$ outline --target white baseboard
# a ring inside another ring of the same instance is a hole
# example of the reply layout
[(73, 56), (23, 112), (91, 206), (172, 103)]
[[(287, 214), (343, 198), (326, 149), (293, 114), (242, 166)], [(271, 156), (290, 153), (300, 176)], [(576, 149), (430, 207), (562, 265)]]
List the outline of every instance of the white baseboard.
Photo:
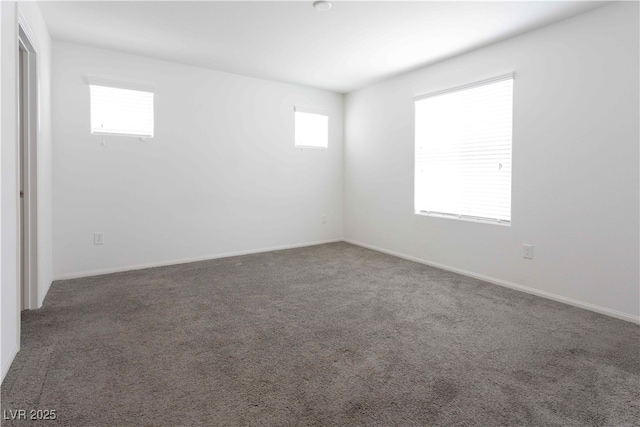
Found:
[(14, 346), (10, 353), (11, 355), (9, 359), (2, 364), (0, 376), (1, 376), (0, 383), (1, 384), (4, 380), (19, 350), (18, 346)]
[(494, 284), (531, 294), (591, 311), (634, 323), (640, 324), (640, 316), (637, 316), (600, 306), (584, 302), (567, 297), (529, 287), (511, 282), (491, 277), (446, 265), (425, 260), (393, 251), (388, 250), (353, 240), (349, 239), (344, 239), (345, 242), (408, 260), (478, 279)]
[(267, 252), (313, 246), (323, 244), (340, 242), (344, 240), (339, 238), (329, 240), (310, 242), (248, 250), (243, 251), (223, 253), (219, 254), (173, 260), (117, 267), (105, 269), (71, 273), (62, 274), (54, 277), (54, 281), (96, 276), (100, 275), (137, 270), (165, 266), (217, 259)]
[(545, 298), (634, 323), (640, 324), (640, 316), (637, 316), (563, 296), (507, 281), (442, 264), (430, 261), (349, 239), (333, 239), (327, 240), (264, 248), (196, 257), (167, 261), (157, 262), (97, 270), (64, 274), (55, 277), (54, 280), (62, 280), (86, 277), (165, 266), (237, 256), (318, 245), (343, 241), (352, 244), (394, 256), (456, 273)]

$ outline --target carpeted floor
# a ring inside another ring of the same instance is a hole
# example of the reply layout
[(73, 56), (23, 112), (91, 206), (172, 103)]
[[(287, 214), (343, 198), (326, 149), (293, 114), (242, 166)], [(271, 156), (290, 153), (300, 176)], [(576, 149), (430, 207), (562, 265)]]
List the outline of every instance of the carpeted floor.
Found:
[[(640, 419), (640, 326), (343, 243), (326, 245), (55, 282), (42, 309), (23, 313), (22, 348), (2, 386), (3, 417), (7, 419), (10, 409), (56, 409), (57, 420), (35, 425), (104, 426), (637, 426)], [(27, 424), (4, 420), (3, 426)]]

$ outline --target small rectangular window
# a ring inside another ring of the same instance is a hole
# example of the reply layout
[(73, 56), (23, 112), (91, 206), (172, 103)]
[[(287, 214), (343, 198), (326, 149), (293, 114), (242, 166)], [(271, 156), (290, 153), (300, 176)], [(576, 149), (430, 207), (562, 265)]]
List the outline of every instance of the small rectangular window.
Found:
[(308, 148), (317, 148), (326, 149), (328, 146), (328, 126), (329, 118), (328, 114), (316, 109), (295, 107), (294, 114), (295, 147)]
[(145, 137), (154, 137), (154, 93), (152, 88), (91, 78), (89, 78), (91, 114), (91, 134)]
[(415, 98), (415, 212), (419, 214), (509, 224), (511, 219), (512, 113), (513, 75), (505, 76)]

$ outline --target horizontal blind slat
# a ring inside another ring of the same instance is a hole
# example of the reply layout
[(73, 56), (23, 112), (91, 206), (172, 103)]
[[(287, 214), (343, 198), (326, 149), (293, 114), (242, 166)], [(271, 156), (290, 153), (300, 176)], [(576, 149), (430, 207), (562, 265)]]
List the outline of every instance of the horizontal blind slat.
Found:
[(154, 93), (145, 91), (114, 87), (90, 85), (91, 107), (91, 127), (92, 133), (101, 134), (113, 134), (133, 136), (143, 136), (152, 137), (154, 132)]
[(509, 222), (511, 209), (512, 105), (513, 77), (491, 82), (439, 93), (415, 99), (415, 124), (416, 128), (415, 151), (415, 203), (417, 212), (439, 212), (447, 215), (490, 218)]

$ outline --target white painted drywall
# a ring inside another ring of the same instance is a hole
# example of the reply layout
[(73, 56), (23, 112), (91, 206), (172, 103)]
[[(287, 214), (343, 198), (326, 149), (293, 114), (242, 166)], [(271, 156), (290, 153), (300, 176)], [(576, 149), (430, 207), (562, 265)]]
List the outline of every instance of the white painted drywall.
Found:
[[(58, 278), (84, 275), (265, 249), (341, 239), (343, 232), (342, 216), (343, 96), (331, 92), (278, 83), (78, 45), (54, 42), (53, 79), (53, 134), (55, 149), (53, 156), (54, 218), (54, 276)], [(144, 142), (124, 137), (105, 137), (106, 146), (101, 145), (102, 138), (90, 134), (89, 88), (84, 81), (85, 75), (155, 85), (155, 137)], [(329, 149), (294, 149), (293, 109), (295, 104), (325, 109), (330, 113)], [(94, 232), (104, 232), (104, 246), (93, 245)], [(327, 224), (322, 223), (322, 214), (327, 214)]]
[(16, 146), (18, 133), (16, 109), (17, 91), (17, 53), (16, 49), (17, 31), (17, 5), (13, 2), (1, 2), (1, 59), (0, 64), (2, 77), (1, 155), (1, 233), (1, 283), (0, 292), (1, 316), (1, 379), (3, 380), (19, 348), (20, 328), (20, 302), (18, 285), (17, 231), (17, 157)]
[(51, 160), (52, 156), (51, 137), (51, 110), (50, 106), (51, 94), (51, 41), (45, 24), (35, 2), (2, 2), (2, 52), (2, 145), (1, 160), (2, 164), (1, 205), (2, 210), (1, 223), (2, 240), (1, 263), (1, 319), (2, 323), (1, 354), (2, 380), (20, 346), (20, 300), (18, 278), (19, 259), (17, 251), (18, 233), (18, 129), (16, 109), (18, 92), (17, 67), (17, 40), (18, 18), (21, 14), (29, 31), (34, 38), (37, 57), (38, 91), (39, 110), (37, 138), (38, 161), (37, 165), (38, 183), (38, 242), (38, 279), (37, 302), (40, 307), (52, 282), (52, 215)]
[(601, 1), (479, 1), (469, 2), (447, 1), (377, 1), (373, 2), (337, 1), (329, 13), (319, 13), (311, 7), (312, 1), (279, 1), (257, 2), (230, 1), (150, 2), (141, 1), (109, 2), (45, 2), (41, 6), (54, 39), (88, 45), (266, 79), (323, 88), (340, 92), (348, 92), (404, 71), (462, 53), (602, 5)]
[[(372, 86), (348, 95), (345, 100), (345, 239), (518, 286), (632, 320), (639, 317), (639, 48), (638, 3), (616, 3), (538, 30)], [(413, 215), (413, 96), (505, 74), (515, 71), (514, 92), (512, 225), (508, 227)], [(534, 260), (522, 259), (522, 243), (534, 244)]]

